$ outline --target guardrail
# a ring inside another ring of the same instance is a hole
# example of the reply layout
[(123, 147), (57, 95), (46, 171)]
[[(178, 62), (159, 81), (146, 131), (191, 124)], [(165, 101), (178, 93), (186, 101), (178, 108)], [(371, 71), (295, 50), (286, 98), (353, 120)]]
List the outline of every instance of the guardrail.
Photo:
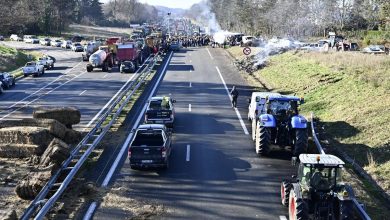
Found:
[[(150, 73), (159, 58), (158, 56), (148, 57), (146, 66), (138, 74), (136, 78), (119, 94), (117, 98), (98, 119), (95, 125), (82, 140), (72, 151), (69, 158), (64, 161), (60, 169), (54, 174), (25, 211), (20, 219), (27, 220), (31, 218), (36, 214), (35, 219), (43, 219), (44, 217), (60, 197), (86, 160), (115, 122), (125, 106), (127, 105), (134, 94), (142, 84)], [(56, 191), (48, 200), (46, 197), (50, 191)], [(110, 118), (109, 124), (104, 125), (108, 118)], [(59, 180), (59, 177), (66, 176), (64, 180)], [(75, 165), (71, 166), (72, 160)]]
[[(312, 135), (318, 151), (321, 153), (319, 154), (326, 154), (323, 149), (320, 143), (315, 130), (314, 121), (314, 115), (315, 114), (311, 113), (311, 127)], [(354, 207), (357, 212), (357, 213), (361, 219), (366, 220), (371, 220), (371, 219), (361, 205), (356, 199), (357, 198), (353, 198), (352, 201), (353, 201)]]

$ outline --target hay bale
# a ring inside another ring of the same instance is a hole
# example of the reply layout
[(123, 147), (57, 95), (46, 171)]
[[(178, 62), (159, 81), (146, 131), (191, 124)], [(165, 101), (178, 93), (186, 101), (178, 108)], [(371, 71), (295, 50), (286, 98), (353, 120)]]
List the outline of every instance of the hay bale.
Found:
[(0, 128), (0, 144), (18, 144), (37, 145), (41, 147), (46, 148), (53, 138), (53, 137), (48, 130), (49, 129), (38, 127), (12, 127), (8, 128)]
[(67, 143), (68, 144), (77, 144), (81, 141), (83, 137), (82, 138), (82, 133), (71, 129), (67, 129), (65, 133), (65, 138), (64, 136), (63, 141)]
[(80, 122), (81, 114), (79, 110), (73, 107), (60, 107), (58, 108), (42, 108), (38, 109), (33, 112), (33, 118), (39, 118), (54, 119), (67, 126), (68, 127), (72, 125), (77, 124)]
[(59, 139), (55, 138), (54, 138), (48, 147), (42, 155), (40, 159), (40, 162), (38, 167), (42, 168), (46, 168), (47, 167), (52, 166), (52, 171), (55, 171), (63, 162), (65, 160), (70, 156), (70, 152), (71, 150), (69, 146), (64, 142)]
[(5, 220), (18, 220), (17, 214), (15, 210), (8, 210), (4, 215), (0, 216), (0, 219)]
[(47, 171), (42, 171), (31, 173), (23, 180), (19, 182), (15, 189), (15, 193), (22, 199), (27, 200), (31, 200), (35, 198), (50, 178), (51, 176), (51, 171), (49, 170)]
[(1, 121), (0, 124), (0, 128), (15, 127), (40, 127), (47, 128), (51, 134), (55, 136), (56, 137), (63, 139), (65, 135), (66, 129), (66, 127), (61, 123), (54, 119), (44, 119), (38, 118), (40, 119), (30, 118), (26, 118), (28, 119), (16, 120), (9, 120)]
[(35, 155), (40, 155), (43, 153), (44, 149), (41, 147), (37, 145), (25, 144), (0, 144), (0, 157), (7, 158), (26, 158)]

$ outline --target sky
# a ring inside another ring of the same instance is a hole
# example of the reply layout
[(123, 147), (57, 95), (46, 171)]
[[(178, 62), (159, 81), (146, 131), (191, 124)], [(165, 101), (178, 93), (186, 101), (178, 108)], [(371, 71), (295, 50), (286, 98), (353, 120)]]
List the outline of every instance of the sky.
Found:
[[(171, 8), (182, 8), (187, 9), (189, 8), (194, 4), (202, 1), (200, 0), (139, 0), (140, 2), (149, 4), (150, 5), (156, 5), (165, 6)], [(100, 0), (100, 1), (105, 3), (109, 1), (110, 0)]]

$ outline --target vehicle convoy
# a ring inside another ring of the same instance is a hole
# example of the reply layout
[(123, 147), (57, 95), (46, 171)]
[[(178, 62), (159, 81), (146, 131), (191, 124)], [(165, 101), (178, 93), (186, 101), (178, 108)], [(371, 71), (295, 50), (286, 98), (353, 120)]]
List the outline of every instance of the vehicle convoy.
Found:
[[(122, 74), (122, 72), (135, 72), (138, 68), (138, 67), (142, 62), (142, 54), (140, 48), (139, 50), (136, 44), (132, 42), (127, 42), (129, 43), (118, 44), (117, 47), (117, 51), (116, 58)], [(128, 61), (125, 63), (123, 62)]]
[(150, 101), (148, 103), (147, 108), (145, 114), (145, 123), (156, 124), (163, 124), (167, 126), (172, 128), (174, 124), (175, 114), (174, 104), (177, 100), (174, 100), (170, 97), (165, 96), (163, 97), (152, 97)]
[(50, 46), (51, 44), (51, 40), (48, 38), (41, 38), (39, 41), (40, 45), (45, 46)]
[(72, 41), (68, 40), (64, 40), (63, 42), (62, 40), (61, 48), (67, 49), (71, 49), (72, 43)]
[(47, 69), (53, 69), (54, 67), (54, 60), (50, 57), (48, 56), (44, 56), (39, 58), (38, 59), (37, 63), (42, 65)]
[(84, 47), (84, 54), (83, 52), (82, 57), (83, 61), (88, 61), (90, 56), (91, 55), (96, 52), (99, 48), (101, 44), (100, 43), (99, 41), (91, 41), (93, 42), (88, 42)]
[(344, 162), (335, 156), (326, 154), (302, 154), (299, 156), (300, 162), (297, 176), (293, 176), (291, 180), (284, 180), (281, 184), (281, 204), (289, 207), (289, 219), (322, 219), (326, 220), (345, 219), (360, 219), (355, 216), (353, 203), (354, 193), (352, 188), (341, 181), (342, 171)]
[(39, 39), (34, 35), (24, 35), (23, 41), (26, 43), (30, 43), (37, 44), (39, 43)]
[(158, 124), (146, 124), (144, 125), (140, 125), (136, 131), (133, 139), (131, 143), (128, 151), (128, 155), (131, 169), (148, 168), (169, 168), (169, 159), (172, 149), (171, 145), (172, 139), (172, 133), (164, 125)]
[(268, 154), (274, 148), (291, 148), (294, 157), (298, 157), (298, 155), (307, 151), (308, 144), (307, 121), (303, 116), (298, 114), (298, 105), (305, 103), (303, 99), (293, 96), (282, 95), (278, 93), (266, 92), (253, 92), (249, 104), (248, 119), (252, 121), (252, 138), (255, 142), (256, 150), (256, 154), (263, 156)]
[(108, 47), (106, 46), (101, 46), (99, 50), (92, 54), (89, 58), (89, 62), (86, 67), (87, 71), (88, 72), (92, 72), (94, 68), (102, 68), (102, 71), (106, 72), (111, 68), (113, 67), (113, 63), (114, 63), (112, 54), (109, 52), (108, 51)]
[(37, 62), (27, 62), (25, 66), (22, 69), (24, 76), (25, 77), (29, 76), (27, 75), (39, 76), (44, 74), (44, 65), (41, 64)]
[(72, 51), (77, 52), (82, 52), (84, 50), (82, 45), (80, 44), (82, 43), (76, 42), (72, 44), (71, 49)]
[(55, 39), (57, 40), (51, 40), (50, 46), (51, 45), (53, 47), (61, 47), (62, 43), (63, 42), (59, 39)]
[(12, 75), (8, 73), (4, 72), (5, 73), (0, 73), (0, 78), (1, 86), (3, 89), (7, 89), (10, 88), (10, 87), (15, 85), (15, 81), (16, 81), (13, 75)]

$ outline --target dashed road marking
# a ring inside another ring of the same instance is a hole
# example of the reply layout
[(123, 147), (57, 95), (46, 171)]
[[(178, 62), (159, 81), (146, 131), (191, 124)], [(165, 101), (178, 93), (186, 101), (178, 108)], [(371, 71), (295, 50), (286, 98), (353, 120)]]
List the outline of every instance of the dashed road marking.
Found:
[(106, 74), (102, 77), (105, 78), (109, 75), (107, 74)]
[(282, 220), (287, 220), (287, 217), (285, 216), (279, 216), (279, 219)]
[(191, 112), (192, 108), (191, 104), (189, 104), (188, 109), (189, 112)]
[(186, 157), (186, 161), (189, 162), (190, 160), (190, 145), (187, 145)]
[(192, 87), (192, 83), (190, 81), (189, 85), (190, 89)]
[(83, 95), (86, 91), (87, 93), (87, 90), (85, 90), (79, 94), (79, 96)]
[(209, 49), (207, 47), (206, 49), (207, 51), (212, 60), (214, 59)]

